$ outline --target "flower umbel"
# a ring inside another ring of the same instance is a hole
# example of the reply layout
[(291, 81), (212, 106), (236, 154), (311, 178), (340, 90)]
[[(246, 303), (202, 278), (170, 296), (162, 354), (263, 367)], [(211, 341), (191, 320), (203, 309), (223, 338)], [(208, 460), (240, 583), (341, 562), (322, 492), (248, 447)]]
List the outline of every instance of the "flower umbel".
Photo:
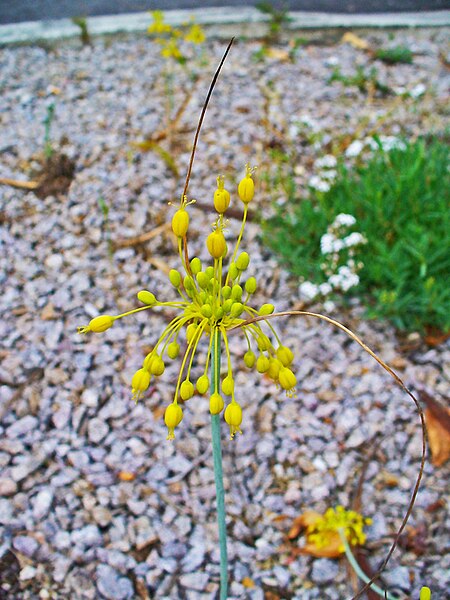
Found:
[[(198, 257), (189, 259), (187, 236), (190, 220), (187, 208), (192, 203), (184, 195), (172, 219), (172, 230), (177, 239), (179, 255), (182, 267), (181, 271), (172, 269), (168, 279), (179, 295), (179, 299), (171, 302), (161, 302), (148, 290), (139, 291), (138, 298), (144, 306), (116, 316), (103, 315), (95, 318), (85, 327), (78, 328), (79, 333), (102, 332), (111, 327), (116, 320), (131, 314), (156, 307), (169, 307), (179, 312), (166, 327), (152, 350), (145, 358), (141, 367), (132, 377), (132, 397), (137, 402), (149, 386), (151, 378), (161, 376), (165, 369), (165, 361), (176, 359), (181, 353), (181, 363), (172, 402), (166, 409), (164, 418), (168, 431), (167, 439), (173, 439), (175, 430), (184, 416), (180, 405), (194, 396), (195, 392), (202, 395), (207, 392), (209, 385), (208, 371), (214, 341), (223, 340), (226, 359), (226, 375), (222, 381), (215, 382), (210, 398), (210, 414), (219, 414), (225, 407), (224, 396), (230, 398), (223, 415), (230, 428), (230, 438), (241, 431), (240, 427), (243, 419), (242, 409), (236, 400), (233, 370), (228, 335), (231, 329), (237, 328), (243, 331), (248, 347), (243, 364), (267, 376), (290, 396), (295, 393), (296, 379), (290, 367), (294, 357), (292, 351), (282, 344), (272, 325), (267, 320), (251, 321), (256, 317), (268, 316), (274, 312), (274, 305), (266, 303), (258, 308), (251, 307), (250, 301), (257, 288), (256, 278), (245, 275), (250, 263), (248, 252), (239, 252), (248, 214), (248, 207), (254, 196), (253, 170), (247, 164), (245, 176), (238, 185), (238, 195), (244, 208), (240, 232), (226, 269), (225, 261), (229, 253), (224, 234), (225, 224), (224, 215), (230, 203), (230, 193), (225, 189), (224, 178), (219, 175), (213, 201), (218, 214), (211, 233), (206, 237), (206, 246), (211, 258), (211, 264), (203, 265)], [(203, 373), (196, 381), (196, 387), (191, 381), (191, 373), (198, 346), (206, 338), (208, 348)], [(179, 338), (181, 330), (185, 330), (186, 347), (182, 353)]]
[[(308, 543), (313, 543), (318, 550), (329, 547), (334, 546), (339, 537), (339, 531), (340, 529), (350, 545), (354, 546), (364, 544), (366, 536), (363, 531), (364, 525), (370, 525), (372, 520), (363, 516), (355, 511), (345, 509), (339, 505), (334, 508), (329, 508), (324, 514), (308, 525), (306, 532)], [(345, 552), (345, 546), (340, 542), (336, 550), (341, 554)]]

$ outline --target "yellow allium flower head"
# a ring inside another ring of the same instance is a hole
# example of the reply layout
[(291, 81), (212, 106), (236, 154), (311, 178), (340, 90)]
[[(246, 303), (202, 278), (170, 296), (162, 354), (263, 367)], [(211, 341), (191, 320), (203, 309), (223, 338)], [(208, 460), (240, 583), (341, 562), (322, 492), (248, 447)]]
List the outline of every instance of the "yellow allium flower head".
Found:
[(153, 20), (152, 24), (147, 29), (148, 33), (155, 34), (159, 34), (170, 33), (172, 29), (170, 25), (164, 22), (164, 15), (162, 11), (156, 10), (151, 13)]
[[(346, 510), (341, 506), (336, 506), (336, 508), (328, 508), (324, 515), (313, 521), (307, 528), (307, 539), (309, 543), (313, 543), (319, 549), (336, 543), (336, 538), (339, 534), (339, 530), (343, 533), (349, 544), (354, 546), (365, 544), (366, 536), (363, 530), (364, 526), (372, 524), (372, 520), (363, 516), (355, 511), (350, 510)], [(338, 547), (339, 553), (344, 553), (345, 549), (342, 543)]]
[(194, 23), (190, 28), (184, 38), (188, 42), (196, 44), (202, 44), (205, 40), (205, 35), (203, 30), (200, 25)]
[[(234, 397), (239, 391), (235, 385), (232, 356), (229, 346), (228, 332), (232, 329), (243, 332), (248, 346), (242, 361), (247, 367), (267, 376), (290, 395), (295, 393), (296, 378), (291, 368), (293, 352), (283, 345), (268, 318), (274, 311), (274, 305), (266, 303), (256, 309), (249, 303), (258, 286), (254, 275), (244, 279), (251, 261), (248, 253), (240, 249), (248, 213), (248, 205), (254, 194), (252, 171), (247, 165), (246, 175), (239, 185), (239, 197), (245, 203), (240, 231), (229, 260), (227, 260), (227, 243), (223, 232), (225, 226), (223, 214), (230, 202), (230, 196), (226, 190), (223, 176), (218, 178), (218, 186), (214, 195), (214, 204), (219, 214), (212, 231), (205, 238), (211, 264), (205, 264), (197, 257), (189, 257), (188, 247), (189, 217), (188, 208), (191, 203), (184, 194), (172, 218), (172, 230), (176, 238), (181, 268), (169, 271), (170, 289), (179, 296), (174, 301), (162, 302), (149, 290), (139, 290), (138, 299), (145, 305), (116, 316), (103, 315), (92, 320), (88, 326), (77, 329), (81, 333), (106, 331), (117, 319), (142, 311), (161, 307), (172, 309), (176, 314), (162, 332), (152, 350), (145, 358), (141, 368), (134, 375), (131, 383), (133, 398), (138, 401), (148, 388), (152, 377), (159, 378), (165, 373), (165, 361), (180, 359), (180, 368), (173, 392), (173, 402), (167, 407), (164, 418), (168, 431), (168, 439), (173, 439), (175, 429), (182, 420), (183, 415), (179, 402), (190, 400), (195, 394), (204, 395), (210, 390), (209, 404), (211, 414), (219, 414), (225, 409), (222, 395), (232, 397), (223, 415), (230, 428), (230, 438), (240, 432), (244, 413)], [(211, 387), (208, 372), (213, 350), (219, 343), (225, 351), (228, 372), (221, 382), (219, 376)], [(201, 366), (203, 371), (193, 384), (192, 372), (196, 365), (197, 348), (205, 339), (206, 345), (206, 360)]]

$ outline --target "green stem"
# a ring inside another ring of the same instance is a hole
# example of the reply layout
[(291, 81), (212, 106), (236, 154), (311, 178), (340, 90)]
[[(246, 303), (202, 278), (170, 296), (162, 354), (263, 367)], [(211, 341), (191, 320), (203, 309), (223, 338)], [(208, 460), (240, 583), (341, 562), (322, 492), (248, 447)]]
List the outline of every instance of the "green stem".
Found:
[[(219, 534), (220, 558), (220, 600), (227, 600), (228, 594), (228, 569), (227, 546), (224, 493), (220, 426), (220, 414), (215, 415), (211, 415), (212, 441), (214, 468), (214, 474), (216, 490), (217, 514)], [(211, 356), (211, 394), (219, 390), (220, 374), (221, 338), (219, 330), (214, 333)]]
[[(350, 564), (360, 579), (365, 583), (369, 583), (370, 579), (361, 569), (352, 552), (347, 540), (343, 529), (339, 527), (338, 532), (342, 542), (344, 546), (346, 556)], [(399, 600), (397, 596), (394, 596), (382, 589), (374, 583), (370, 583), (370, 589), (376, 593), (381, 597), (387, 600)]]

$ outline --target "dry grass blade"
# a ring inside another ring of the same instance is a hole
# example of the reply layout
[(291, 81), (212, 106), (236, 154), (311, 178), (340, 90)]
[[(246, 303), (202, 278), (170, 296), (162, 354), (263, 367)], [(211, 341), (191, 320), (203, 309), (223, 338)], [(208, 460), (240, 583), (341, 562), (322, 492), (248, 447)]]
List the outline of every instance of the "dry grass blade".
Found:
[(413, 394), (406, 386), (400, 377), (374, 352), (354, 333), (341, 323), (331, 318), (321, 314), (307, 311), (291, 310), (293, 311), (285, 311), (265, 316), (256, 317), (245, 321), (230, 330), (231, 331), (258, 321), (262, 321), (278, 317), (287, 316), (309, 316), (327, 322), (341, 330), (357, 343), (383, 368), (410, 397), (413, 401), (416, 407), (420, 419), (422, 434), (422, 451), (419, 472), (412, 493), (408, 508), (386, 557), (376, 573), (370, 580), (351, 600), (356, 600), (362, 596), (379, 577), (382, 573), (387, 565), (398, 543), (400, 537), (405, 528), (412, 511), (418, 492), (424, 469), (426, 455), (427, 437), (424, 414), (419, 402)]

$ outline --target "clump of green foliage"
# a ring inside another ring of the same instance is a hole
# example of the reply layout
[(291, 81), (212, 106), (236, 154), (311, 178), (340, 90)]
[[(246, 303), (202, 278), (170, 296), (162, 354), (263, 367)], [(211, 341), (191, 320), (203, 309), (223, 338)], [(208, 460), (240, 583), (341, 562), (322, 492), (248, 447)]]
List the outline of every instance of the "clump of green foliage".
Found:
[(327, 193), (312, 190), (309, 197), (302, 200), (290, 185), (284, 187), (290, 191), (287, 203), (283, 207), (275, 206), (276, 215), (264, 224), (265, 240), (294, 274), (319, 284), (325, 280), (320, 266), (323, 261), (320, 245), (321, 237), (338, 214), (345, 213), (355, 216), (358, 229), (368, 242), (359, 247), (357, 259), (363, 263), (358, 287), (351, 291), (353, 295), (357, 294), (368, 308), (368, 315), (373, 318), (389, 318), (399, 330), (421, 331), (430, 326), (446, 331), (450, 329), (448, 272), (450, 267), (449, 238), (449, 146), (434, 136), (426, 141), (422, 139), (385, 152), (380, 145), (368, 162), (355, 168), (339, 165), (337, 177)]
[(391, 93), (391, 89), (385, 84), (378, 79), (378, 74), (377, 69), (373, 67), (367, 71), (361, 66), (358, 66), (354, 74), (349, 76), (344, 75), (339, 67), (335, 67), (327, 83), (332, 83), (336, 81), (340, 82), (347, 87), (357, 87), (361, 93), (369, 93), (373, 90), (378, 92), (383, 95), (387, 95)]
[(385, 49), (381, 48), (375, 51), (375, 58), (379, 59), (386, 63), (391, 65), (396, 64), (413, 64), (413, 53), (408, 47), (404, 46), (396, 46), (396, 47)]
[(273, 43), (278, 41), (283, 28), (289, 23), (290, 19), (287, 8), (283, 7), (280, 9), (276, 8), (272, 3), (266, 0), (262, 0), (255, 5), (257, 9), (264, 14), (268, 15), (270, 19), (268, 23), (268, 42)]
[(91, 40), (90, 36), (86, 17), (72, 17), (72, 23), (78, 27), (80, 31), (80, 39), (84, 47), (91, 44)]

